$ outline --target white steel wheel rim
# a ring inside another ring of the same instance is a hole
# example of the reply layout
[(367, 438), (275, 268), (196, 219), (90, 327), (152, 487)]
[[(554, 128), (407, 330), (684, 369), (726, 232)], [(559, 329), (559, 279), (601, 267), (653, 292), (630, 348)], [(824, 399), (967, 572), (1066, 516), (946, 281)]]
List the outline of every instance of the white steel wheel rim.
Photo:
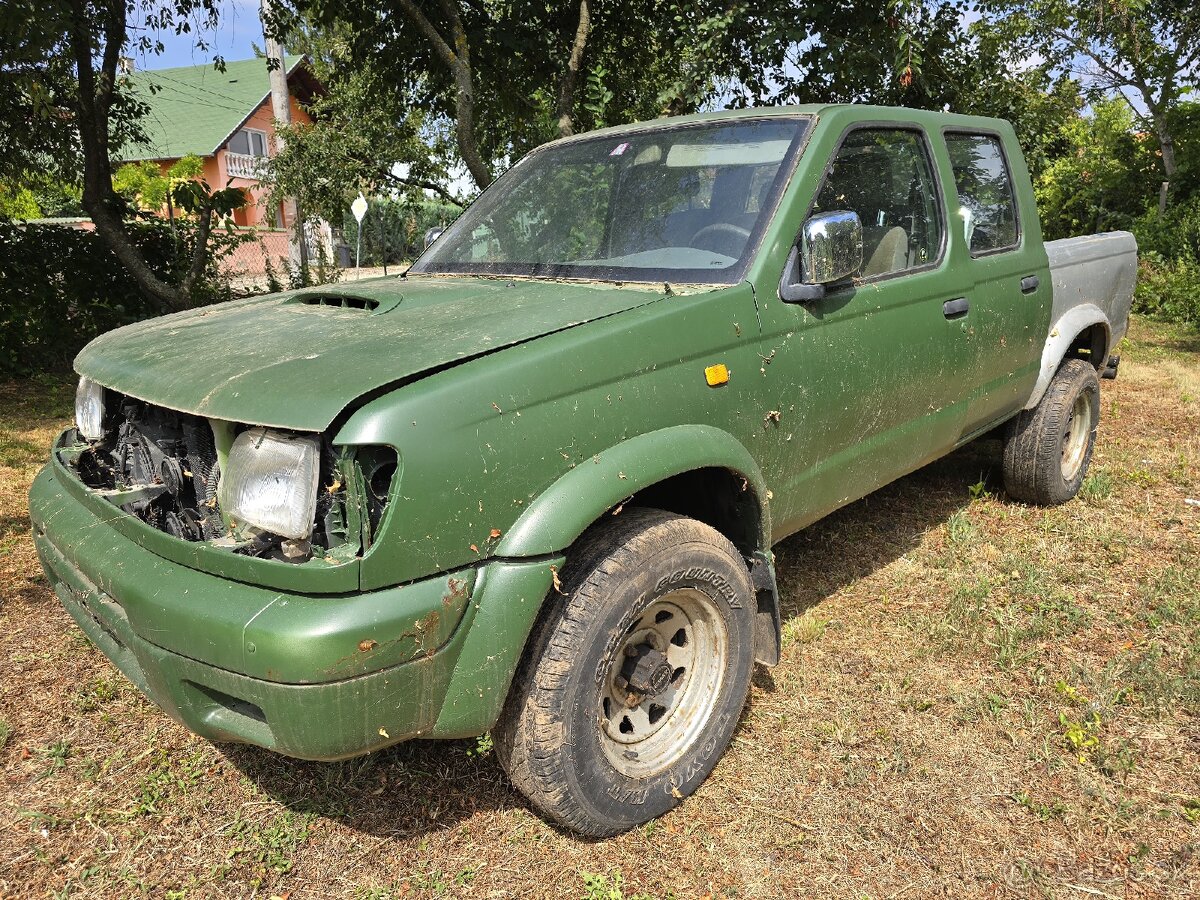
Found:
[(1080, 393), (1073, 403), (1069, 417), (1063, 431), (1061, 467), (1064, 480), (1069, 482), (1077, 476), (1085, 458), (1092, 428), (1092, 406), (1086, 393)]
[[(701, 591), (689, 588), (674, 591), (654, 601), (629, 627), (616, 648), (600, 687), (599, 710), (599, 739), (606, 757), (617, 770), (628, 777), (643, 778), (665, 771), (693, 746), (717, 708), (729, 647), (728, 629), (713, 600)], [(653, 668), (651, 676), (635, 671), (632, 683), (627, 676), (640, 659)], [(646, 686), (650, 682), (648, 690), (638, 691), (634, 685)], [(669, 665), (669, 679), (663, 676)]]

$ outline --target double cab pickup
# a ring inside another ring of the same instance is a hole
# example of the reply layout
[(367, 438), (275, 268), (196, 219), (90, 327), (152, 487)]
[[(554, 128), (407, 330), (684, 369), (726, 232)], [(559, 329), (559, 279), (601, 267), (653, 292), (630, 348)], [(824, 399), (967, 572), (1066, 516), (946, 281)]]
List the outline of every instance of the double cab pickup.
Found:
[(414, 738), (462, 738), (491, 732), (500, 764), (538, 812), (589, 836), (618, 833), (678, 805), (704, 781), (732, 739), (755, 665), (779, 662), (780, 617), (771, 546), (826, 514), (986, 433), (1002, 434), (1004, 486), (1013, 501), (1055, 505), (1072, 499), (1088, 469), (1100, 414), (1098, 378), (1115, 375), (1134, 283), (1137, 245), (1125, 232), (1043, 244), (1029, 176), (1011, 126), (1000, 120), (850, 104), (747, 110), (660, 120), (557, 140), (527, 155), (477, 199), (403, 275), (292, 291), (173, 314), (104, 334), (79, 353), (76, 423), (59, 437), (30, 494), (37, 549), (58, 598), (98, 648), (170, 716), (211, 741), (245, 742), (295, 757), (334, 761)]

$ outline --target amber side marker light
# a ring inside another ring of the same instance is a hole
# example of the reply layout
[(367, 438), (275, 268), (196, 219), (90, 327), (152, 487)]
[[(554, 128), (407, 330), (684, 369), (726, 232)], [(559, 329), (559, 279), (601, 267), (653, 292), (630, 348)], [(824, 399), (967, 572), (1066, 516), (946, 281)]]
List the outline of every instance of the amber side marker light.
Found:
[(730, 374), (726, 364), (716, 364), (711, 366), (706, 367), (704, 371), (707, 384), (713, 387), (723, 385), (729, 381)]

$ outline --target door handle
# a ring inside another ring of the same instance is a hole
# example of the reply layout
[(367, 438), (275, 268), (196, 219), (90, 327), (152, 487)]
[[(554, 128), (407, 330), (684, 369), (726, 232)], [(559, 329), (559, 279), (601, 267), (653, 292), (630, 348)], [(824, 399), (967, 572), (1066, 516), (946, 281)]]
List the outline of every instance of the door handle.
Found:
[(962, 297), (953, 300), (947, 301), (943, 304), (943, 314), (948, 319), (955, 319), (966, 315), (969, 310), (969, 299)]
[(1035, 292), (1040, 286), (1040, 278), (1036, 275), (1029, 275), (1021, 279), (1020, 284), (1020, 289), (1023, 294), (1030, 294)]

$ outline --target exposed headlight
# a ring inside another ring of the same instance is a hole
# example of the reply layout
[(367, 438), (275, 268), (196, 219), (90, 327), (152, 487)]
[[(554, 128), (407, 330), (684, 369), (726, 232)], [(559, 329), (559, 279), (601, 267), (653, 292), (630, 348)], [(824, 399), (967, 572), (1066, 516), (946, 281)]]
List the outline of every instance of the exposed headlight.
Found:
[(301, 437), (262, 428), (253, 428), (240, 434), (233, 442), (219, 483), (218, 496), (222, 511), (238, 521), (286, 538), (301, 539), (309, 537), (314, 527), (319, 475), (319, 443), (316, 437)]
[(75, 417), (78, 430), (83, 437), (91, 442), (103, 438), (104, 401), (104, 388), (99, 384), (86, 377), (81, 377), (78, 383), (75, 400)]

